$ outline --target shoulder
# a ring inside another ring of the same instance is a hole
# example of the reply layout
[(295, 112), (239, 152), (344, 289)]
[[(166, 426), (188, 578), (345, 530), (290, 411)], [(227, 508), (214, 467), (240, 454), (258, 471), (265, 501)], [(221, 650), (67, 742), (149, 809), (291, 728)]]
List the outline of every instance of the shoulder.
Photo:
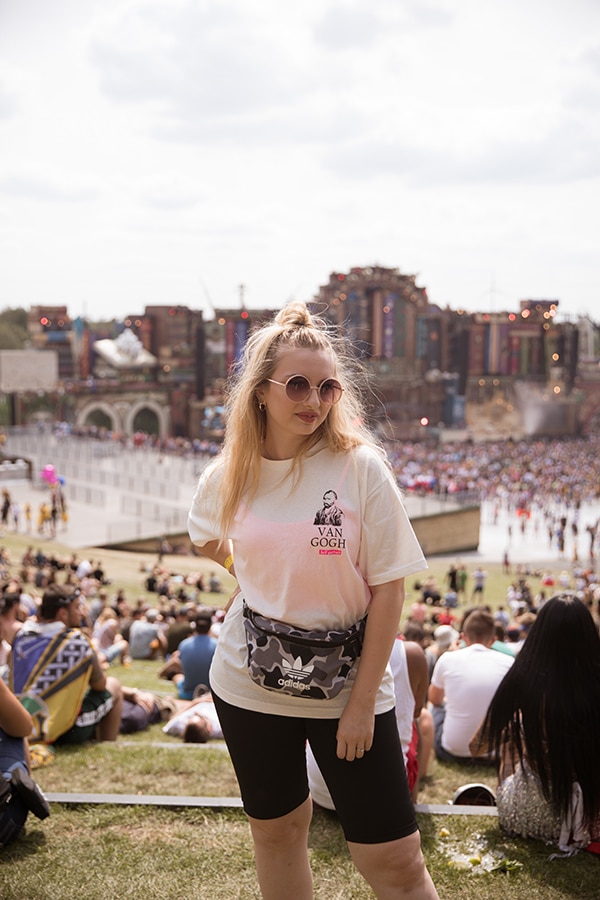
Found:
[(384, 449), (378, 445), (374, 444), (361, 444), (349, 451), (356, 460), (364, 463), (390, 469), (389, 461)]
[(390, 481), (396, 483), (389, 460), (384, 450), (375, 445), (363, 444), (353, 449), (350, 453), (359, 477), (364, 479), (370, 483), (380, 483), (386, 481)]
[(426, 660), (425, 651), (421, 646), (421, 645), (414, 641), (405, 641), (404, 644), (407, 660), (409, 667), (414, 665), (417, 666), (421, 665)]
[(222, 483), (224, 472), (223, 462), (220, 457), (208, 463), (200, 473), (197, 484), (196, 496), (212, 491), (217, 491)]

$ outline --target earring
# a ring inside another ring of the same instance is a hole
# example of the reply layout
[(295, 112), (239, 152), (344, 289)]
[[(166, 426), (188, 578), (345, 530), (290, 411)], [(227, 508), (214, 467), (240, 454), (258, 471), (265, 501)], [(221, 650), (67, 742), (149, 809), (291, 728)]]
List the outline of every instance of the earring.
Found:
[(263, 412), (266, 408), (266, 406), (265, 402), (261, 400), (258, 404), (259, 411)]

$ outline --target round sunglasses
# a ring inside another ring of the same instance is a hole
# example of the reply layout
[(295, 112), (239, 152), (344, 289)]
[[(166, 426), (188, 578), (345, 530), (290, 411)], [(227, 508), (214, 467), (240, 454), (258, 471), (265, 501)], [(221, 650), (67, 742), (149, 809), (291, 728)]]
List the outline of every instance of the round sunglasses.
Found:
[(284, 382), (280, 382), (270, 378), (265, 379), (270, 382), (284, 387), (288, 399), (294, 403), (303, 402), (307, 400), (313, 390), (317, 391), (320, 401), (327, 404), (335, 404), (340, 400), (343, 390), (342, 386), (336, 379), (330, 378), (325, 379), (317, 386), (312, 385), (307, 377), (302, 375), (292, 375)]

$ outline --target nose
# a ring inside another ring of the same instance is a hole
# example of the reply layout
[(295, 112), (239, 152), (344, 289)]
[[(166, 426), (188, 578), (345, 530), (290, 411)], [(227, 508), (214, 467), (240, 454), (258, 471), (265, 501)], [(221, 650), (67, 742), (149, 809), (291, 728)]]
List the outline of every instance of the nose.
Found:
[(321, 402), (319, 388), (311, 386), (309, 392), (309, 394), (305, 401), (307, 405), (319, 407)]

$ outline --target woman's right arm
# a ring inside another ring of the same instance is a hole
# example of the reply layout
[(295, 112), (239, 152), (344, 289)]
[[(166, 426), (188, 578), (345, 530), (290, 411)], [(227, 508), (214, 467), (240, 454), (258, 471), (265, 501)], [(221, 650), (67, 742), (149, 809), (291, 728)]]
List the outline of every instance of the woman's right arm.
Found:
[(0, 726), (9, 736), (17, 738), (25, 738), (29, 736), (33, 729), (33, 722), (29, 713), (4, 682), (0, 678)]
[(232, 551), (231, 541), (214, 540), (203, 545), (198, 548), (202, 554), (218, 564), (224, 567), (229, 573), (235, 577), (233, 556)]
[[(214, 540), (198, 547), (201, 553), (218, 564), (222, 566), (235, 578), (234, 560), (233, 558), (231, 541)], [(227, 613), (234, 599), (241, 590), (237, 584), (229, 598), (224, 608), (224, 613)]]

